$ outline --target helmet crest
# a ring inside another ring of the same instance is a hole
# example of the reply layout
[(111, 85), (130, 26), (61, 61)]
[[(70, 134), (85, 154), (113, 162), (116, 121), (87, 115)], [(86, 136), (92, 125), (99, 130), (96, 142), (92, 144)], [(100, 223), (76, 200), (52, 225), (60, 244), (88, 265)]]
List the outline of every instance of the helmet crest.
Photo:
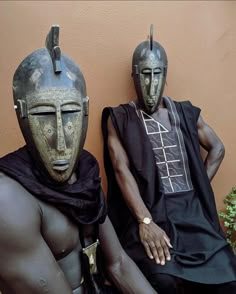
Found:
[(153, 46), (153, 24), (151, 24), (150, 29), (150, 49), (152, 52)]
[(52, 25), (51, 29), (48, 34), (46, 40), (45, 45), (48, 50), (52, 60), (55, 74), (56, 73), (60, 73), (61, 71), (61, 51), (59, 45), (59, 29), (60, 29), (59, 25)]

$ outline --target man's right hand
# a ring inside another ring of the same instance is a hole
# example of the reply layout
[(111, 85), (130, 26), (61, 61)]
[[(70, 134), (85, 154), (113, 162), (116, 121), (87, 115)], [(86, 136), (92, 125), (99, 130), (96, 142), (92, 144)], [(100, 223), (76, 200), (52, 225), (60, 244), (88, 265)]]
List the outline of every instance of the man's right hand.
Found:
[(165, 265), (165, 262), (170, 260), (171, 258), (169, 250), (169, 248), (172, 248), (169, 237), (166, 234), (164, 230), (163, 230), (157, 225), (152, 221), (150, 224), (146, 224), (142, 223), (139, 224), (139, 233), (140, 239), (144, 247), (147, 254), (150, 259), (154, 259), (157, 264)]
[[(115, 129), (112, 122), (111, 118), (109, 117), (107, 125), (108, 129), (108, 137), (107, 141), (109, 153), (115, 174), (117, 182), (120, 188), (122, 194), (127, 205), (134, 216), (137, 220), (141, 218), (141, 216), (150, 216), (150, 213), (147, 208), (140, 194), (138, 186), (136, 181), (130, 169), (130, 164), (128, 156), (125, 150), (118, 137)], [(150, 224), (145, 224), (143, 223), (139, 224), (139, 231), (140, 239), (145, 248), (147, 254), (151, 259), (155, 259), (156, 263), (164, 265), (166, 261), (170, 260), (169, 248), (172, 248), (170, 241), (168, 237), (165, 232), (152, 221)]]

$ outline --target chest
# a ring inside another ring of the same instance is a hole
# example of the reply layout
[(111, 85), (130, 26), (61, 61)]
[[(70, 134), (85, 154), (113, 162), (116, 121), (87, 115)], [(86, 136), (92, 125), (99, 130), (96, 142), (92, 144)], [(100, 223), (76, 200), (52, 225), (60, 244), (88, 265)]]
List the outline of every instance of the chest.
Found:
[(58, 260), (66, 256), (70, 253), (76, 248), (80, 247), (78, 227), (67, 217), (61, 212), (53, 206), (40, 202), (40, 206), (42, 211), (41, 234), (52, 252), (55, 258)]
[(155, 112), (150, 116), (152, 117), (150, 117), (153, 121), (158, 122), (162, 125), (165, 126), (166, 129), (170, 131), (171, 129), (171, 123), (169, 114), (167, 109), (165, 108), (161, 108), (157, 111), (159, 112)]
[(146, 133), (151, 144), (155, 162), (164, 188), (165, 194), (169, 194), (187, 191), (189, 191), (193, 189), (186, 150), (182, 132), (180, 125), (180, 119), (176, 111), (169, 111), (166, 109), (159, 109), (158, 112), (149, 115), (141, 111), (143, 125), (144, 125)]

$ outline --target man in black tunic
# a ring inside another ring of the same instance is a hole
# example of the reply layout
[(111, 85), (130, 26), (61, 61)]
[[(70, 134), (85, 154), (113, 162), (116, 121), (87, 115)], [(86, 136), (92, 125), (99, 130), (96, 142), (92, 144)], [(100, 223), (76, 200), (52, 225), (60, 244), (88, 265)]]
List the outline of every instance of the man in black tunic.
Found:
[(67, 56), (61, 53), (58, 43), (59, 27), (53, 25), (46, 42), (46, 47), (35, 51), (25, 58), (16, 70), (13, 81), (13, 92), (16, 112), (20, 126), (26, 142), (26, 146), (0, 159), (0, 292), (4, 294), (83, 294), (114, 293), (104, 283), (104, 274), (119, 293), (145, 294), (155, 293), (136, 265), (124, 252), (109, 220), (106, 216), (106, 207), (100, 181), (97, 161), (91, 154), (83, 149), (87, 129), (88, 111), (88, 99), (83, 75), (78, 66)]
[[(230, 247), (226, 241), (218, 220), (214, 197), (210, 182), (217, 171), (224, 156), (224, 146), (216, 134), (204, 121), (200, 114), (200, 109), (192, 105), (190, 101), (180, 102), (175, 102), (171, 98), (162, 96), (166, 79), (167, 69), (167, 58), (164, 48), (158, 43), (154, 41), (151, 29), (150, 40), (138, 45), (134, 52), (132, 67), (132, 73), (137, 94), (137, 100), (114, 108), (105, 107), (102, 117), (102, 124), (104, 139), (104, 159), (108, 182), (108, 212), (122, 244), (126, 251), (138, 265), (158, 293), (177, 293), (178, 285), (182, 284), (185, 288), (187, 293), (198, 293), (204, 288), (212, 293), (236, 293), (236, 259)], [(204, 162), (200, 153), (200, 144), (208, 153)]]

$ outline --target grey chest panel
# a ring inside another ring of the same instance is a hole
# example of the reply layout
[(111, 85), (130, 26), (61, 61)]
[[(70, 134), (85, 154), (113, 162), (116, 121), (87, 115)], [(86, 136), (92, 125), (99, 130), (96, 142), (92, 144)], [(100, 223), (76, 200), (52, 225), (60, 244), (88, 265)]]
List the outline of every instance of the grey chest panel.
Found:
[(151, 143), (155, 159), (164, 188), (165, 194), (176, 193), (178, 192), (189, 191), (193, 189), (189, 169), (188, 161), (182, 133), (180, 127), (179, 117), (174, 104), (169, 98), (165, 97), (164, 100), (169, 116), (171, 129), (163, 125), (163, 123), (158, 121), (151, 116), (147, 114), (142, 110), (138, 110), (138, 114), (144, 125), (147, 134)]

